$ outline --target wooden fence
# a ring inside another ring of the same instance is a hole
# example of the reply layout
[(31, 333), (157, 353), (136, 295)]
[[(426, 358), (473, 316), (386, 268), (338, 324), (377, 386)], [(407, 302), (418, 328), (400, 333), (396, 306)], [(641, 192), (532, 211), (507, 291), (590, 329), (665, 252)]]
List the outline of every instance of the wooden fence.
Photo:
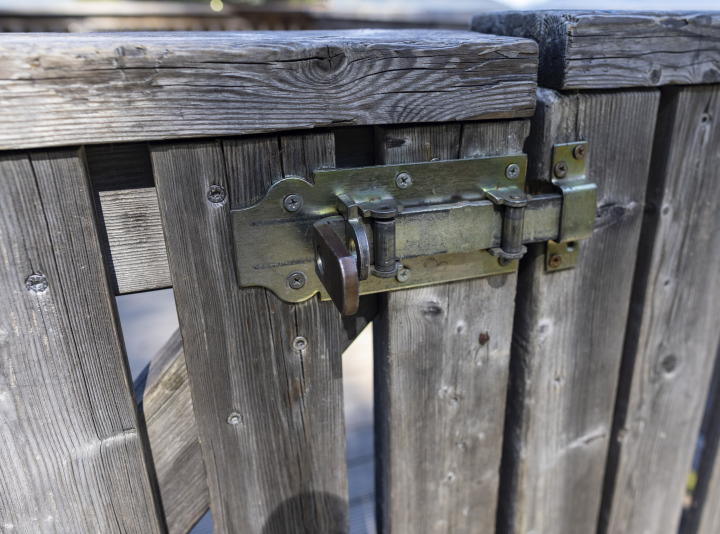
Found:
[[(371, 320), (375, 335), (375, 451), (378, 532), (387, 533), (653, 533), (708, 534), (720, 530), (719, 370), (714, 371), (720, 336), (720, 217), (720, 13), (553, 12), (478, 14), (468, 31), (416, 30), (264, 33), (0, 35), (0, 471), (0, 529), (4, 532), (187, 532), (209, 507), (216, 533), (333, 533), (349, 530), (341, 353)], [(315, 170), (527, 153), (527, 187), (542, 192), (553, 173), (553, 145), (588, 141), (587, 173), (598, 189), (594, 236), (581, 242), (575, 269), (546, 273), (545, 244), (534, 244), (510, 273), (363, 296), (359, 313), (345, 318), (319, 296), (289, 305), (267, 289), (237, 287), (230, 211), (254, 204), (279, 180), (299, 176), (313, 184)], [(131, 384), (114, 296), (173, 286), (182, 334), (171, 338), (135, 384)], [(692, 507), (682, 510), (701, 425), (705, 440)]]

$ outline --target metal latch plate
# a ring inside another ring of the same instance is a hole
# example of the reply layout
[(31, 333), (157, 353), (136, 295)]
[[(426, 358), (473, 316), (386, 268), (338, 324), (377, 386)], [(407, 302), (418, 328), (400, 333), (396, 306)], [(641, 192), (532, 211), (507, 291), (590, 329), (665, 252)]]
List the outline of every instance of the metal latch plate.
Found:
[[(300, 302), (319, 292), (324, 300), (330, 298), (315, 273), (315, 255), (313, 245), (313, 224), (319, 220), (338, 215), (337, 199), (340, 194), (351, 194), (356, 202), (391, 199), (401, 202), (405, 208), (402, 221), (412, 218), (413, 206), (442, 205), (437, 211), (416, 216), (416, 225), (407, 224), (408, 231), (402, 232), (403, 222), (399, 222), (398, 258), (413, 275), (402, 283), (396, 279), (371, 277), (360, 282), (360, 295), (515, 271), (517, 260), (503, 265), (485, 250), (485, 244), (475, 242), (482, 238), (494, 247), (500, 242), (497, 230), (484, 232), (485, 227), (500, 228), (498, 210), (486, 197), (485, 191), (509, 186), (524, 190), (527, 159), (523, 153), (505, 156), (334, 170), (315, 171), (314, 186), (299, 178), (289, 178), (275, 183), (260, 203), (244, 209), (232, 211), (237, 278), (240, 286), (264, 286), (287, 302)], [(539, 233), (557, 234), (559, 210), (537, 210), (528, 210), (528, 217), (538, 219), (527, 228), (540, 228)], [(465, 219), (476, 212), (472, 234), (450, 233), (443, 230), (455, 216)], [(292, 213), (285, 208), (284, 201), (290, 195), (298, 195), (302, 200), (302, 207)], [(395, 180), (402, 172), (412, 175), (412, 187), (399, 188)], [(505, 175), (510, 164), (518, 165), (520, 171), (510, 178)], [(336, 231), (343, 237), (343, 218), (338, 216)], [(424, 242), (422, 248), (417, 244), (421, 236)]]

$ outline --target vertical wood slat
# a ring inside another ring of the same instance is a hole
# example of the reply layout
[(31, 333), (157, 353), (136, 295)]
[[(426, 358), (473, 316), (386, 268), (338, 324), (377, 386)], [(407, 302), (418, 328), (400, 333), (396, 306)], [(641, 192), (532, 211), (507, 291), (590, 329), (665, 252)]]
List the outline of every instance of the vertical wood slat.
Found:
[[(0, 159), (0, 257), (3, 263), (0, 272), (0, 465), (0, 528), (7, 532), (138, 533), (161, 532), (165, 529), (148, 467), (148, 460), (141, 435), (117, 313), (102, 252), (83, 155), (77, 148), (31, 154), (4, 154)], [(46, 276), (47, 290), (36, 293), (24, 285), (28, 276), (34, 273)]]
[(641, 243), (633, 289), (633, 299), (626, 337), (612, 443), (608, 458), (608, 474), (600, 532), (614, 533), (633, 532), (673, 533), (677, 530), (686, 483), (702, 418), (720, 332), (720, 250), (715, 239), (719, 232), (720, 186), (720, 85), (664, 88), (659, 117), (647, 198), (648, 208), (643, 224)]
[[(348, 519), (340, 335), (341, 319), (331, 303), (313, 299), (298, 305), (286, 304), (264, 289), (240, 289), (236, 286), (229, 210), (257, 200), (271, 183), (281, 178), (277, 137), (260, 137), (213, 143), (164, 144), (151, 147), (174, 287), (202, 450), (207, 470), (214, 526), (217, 533), (245, 532), (266, 534), (345, 531)], [(209, 186), (215, 184), (228, 190), (228, 200), (214, 205), (206, 197)], [(318, 134), (315, 142), (325, 146), (325, 165), (333, 166), (332, 134)], [(305, 336), (309, 345), (302, 351), (293, 347), (295, 336)]]
[[(380, 311), (375, 323), (375, 372), (376, 478), (379, 530), (382, 534), (415, 532), (494, 533), (504, 411), (516, 281), (516, 273), (387, 293), (380, 296)], [(389, 164), (521, 152), (529, 127), (527, 120), (506, 122), (442, 125), (411, 128), (378, 128), (379, 163)]]
[(589, 140), (587, 166), (588, 178), (598, 185), (598, 206), (593, 237), (580, 242), (578, 265), (574, 269), (545, 273), (544, 245), (532, 245), (521, 262), (514, 327), (498, 519), (498, 533), (552, 532), (556, 534), (595, 532), (601, 499), (605, 458), (611, 430), (614, 399), (643, 208), (659, 94), (657, 90), (620, 91), (611, 93), (563, 94), (541, 89), (528, 143), (528, 180), (550, 181), (553, 144)]

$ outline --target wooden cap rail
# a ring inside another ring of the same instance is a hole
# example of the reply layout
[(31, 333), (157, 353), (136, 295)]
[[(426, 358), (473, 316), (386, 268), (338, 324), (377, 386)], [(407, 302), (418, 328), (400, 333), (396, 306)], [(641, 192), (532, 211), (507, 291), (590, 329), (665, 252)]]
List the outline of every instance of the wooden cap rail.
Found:
[(8, 33), (0, 38), (0, 149), (234, 135), (323, 126), (431, 122), (528, 116), (534, 111), (538, 47), (531, 40), (481, 35), (472, 32), (401, 30), (230, 33), (133, 33), (32, 36)]
[(559, 10), (554, 11), (506, 12), (482, 14), (475, 16), (472, 22), (472, 29), (479, 32), (531, 38), (538, 42), (540, 47), (540, 60), (538, 81), (541, 86), (556, 89), (580, 89), (658, 86), (674, 84), (699, 84), (720, 82), (720, 12), (643, 12)]

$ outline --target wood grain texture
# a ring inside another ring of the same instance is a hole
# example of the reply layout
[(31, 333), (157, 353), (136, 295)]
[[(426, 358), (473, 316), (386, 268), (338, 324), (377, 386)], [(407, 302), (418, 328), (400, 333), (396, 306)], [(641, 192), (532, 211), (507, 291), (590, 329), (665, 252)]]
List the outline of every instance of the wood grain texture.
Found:
[(580, 242), (577, 268), (550, 273), (545, 272), (544, 244), (531, 246), (521, 262), (516, 302), (498, 519), (498, 533), (552, 532), (556, 534), (595, 532), (601, 499), (605, 459), (611, 430), (614, 398), (629, 302), (638, 241), (659, 96), (657, 89), (565, 95), (542, 89), (538, 95), (538, 108), (526, 146), (529, 158), (528, 179), (533, 189), (551, 178), (553, 144), (584, 140), (589, 142), (587, 166), (588, 178), (598, 185), (598, 206), (593, 237)]
[(474, 17), (471, 26), (473, 30), (485, 33), (531, 38), (539, 44), (539, 63), (538, 82), (540, 86), (556, 89), (585, 89), (713, 83), (720, 82), (720, 12), (658, 12), (580, 11), (559, 11), (505, 12), (481, 14)]
[(86, 158), (94, 195), (114, 292), (118, 295), (135, 292), (166, 288), (171, 286), (167, 256), (154, 183), (148, 145), (144, 143), (129, 143), (114, 145), (96, 145), (86, 147)]
[[(341, 319), (331, 303), (313, 299), (298, 305), (285, 304), (264, 289), (239, 289), (235, 283), (229, 201), (214, 205), (205, 198), (211, 184), (222, 185), (239, 208), (276, 177), (268, 172), (281, 167), (265, 163), (279, 154), (277, 137), (269, 146), (262, 137), (251, 151), (252, 140), (158, 145), (151, 149), (186, 359), (198, 427), (207, 473), (215, 531), (219, 533), (246, 533), (344, 532), (348, 527), (348, 512), (340, 339)], [(293, 341), (298, 335), (307, 338), (306, 349), (294, 348)], [(248, 154), (261, 155), (266, 146), (264, 157), (242, 159)], [(326, 154), (326, 164), (331, 166), (333, 154)], [(245, 200), (235, 191), (247, 191)], [(262, 168), (255, 168), (255, 162), (263, 162)]]
[(0, 149), (234, 135), (323, 126), (407, 123), (530, 116), (534, 109), (538, 46), (530, 40), (481, 35), (471, 32), (436, 30), (351, 30), (345, 31), (276, 32), (141, 33), (49, 35), (1, 35), (0, 46)]
[[(68, 149), (46, 152), (5, 154), (0, 160), (0, 255), (3, 267), (0, 271), (0, 441), (0, 528), (7, 532), (88, 533), (151, 533), (164, 531), (159, 499), (155, 498), (132, 391), (116, 307), (109, 283), (96, 224), (89, 183), (81, 151)], [(38, 293), (26, 287), (26, 278), (34, 273), (46, 276), (48, 288)]]
[[(378, 317), (375, 321), (375, 395), (377, 517), (380, 532), (385, 534), (413, 532), (494, 533), (502, 438), (516, 274), (512, 274), (381, 294)], [(525, 121), (378, 129), (379, 163), (394, 164), (404, 162), (479, 156), (521, 151), (530, 125)]]
[[(180, 331), (178, 329), (156, 355), (135, 381), (135, 391), (141, 407), (148, 434), (169, 534), (186, 534), (208, 509), (210, 504), (205, 467), (200, 444)], [(342, 317), (342, 328), (340, 332), (340, 347), (343, 352), (375, 317), (377, 313), (377, 295), (361, 296), (359, 313), (355, 315)]]
[(608, 476), (600, 531), (604, 533), (644, 532), (677, 533), (686, 482), (690, 470), (718, 345), (720, 328), (720, 250), (715, 243), (720, 227), (717, 215), (720, 206), (720, 85), (664, 89), (658, 124), (647, 200), (649, 209), (643, 223), (642, 237), (633, 289), (633, 298), (625, 344), (612, 443), (608, 458)]
[(142, 410), (148, 435), (169, 534), (186, 534), (205, 513), (210, 505), (205, 466), (201, 451), (181, 337), (178, 329), (153, 358), (151, 362), (135, 381), (135, 388)]

